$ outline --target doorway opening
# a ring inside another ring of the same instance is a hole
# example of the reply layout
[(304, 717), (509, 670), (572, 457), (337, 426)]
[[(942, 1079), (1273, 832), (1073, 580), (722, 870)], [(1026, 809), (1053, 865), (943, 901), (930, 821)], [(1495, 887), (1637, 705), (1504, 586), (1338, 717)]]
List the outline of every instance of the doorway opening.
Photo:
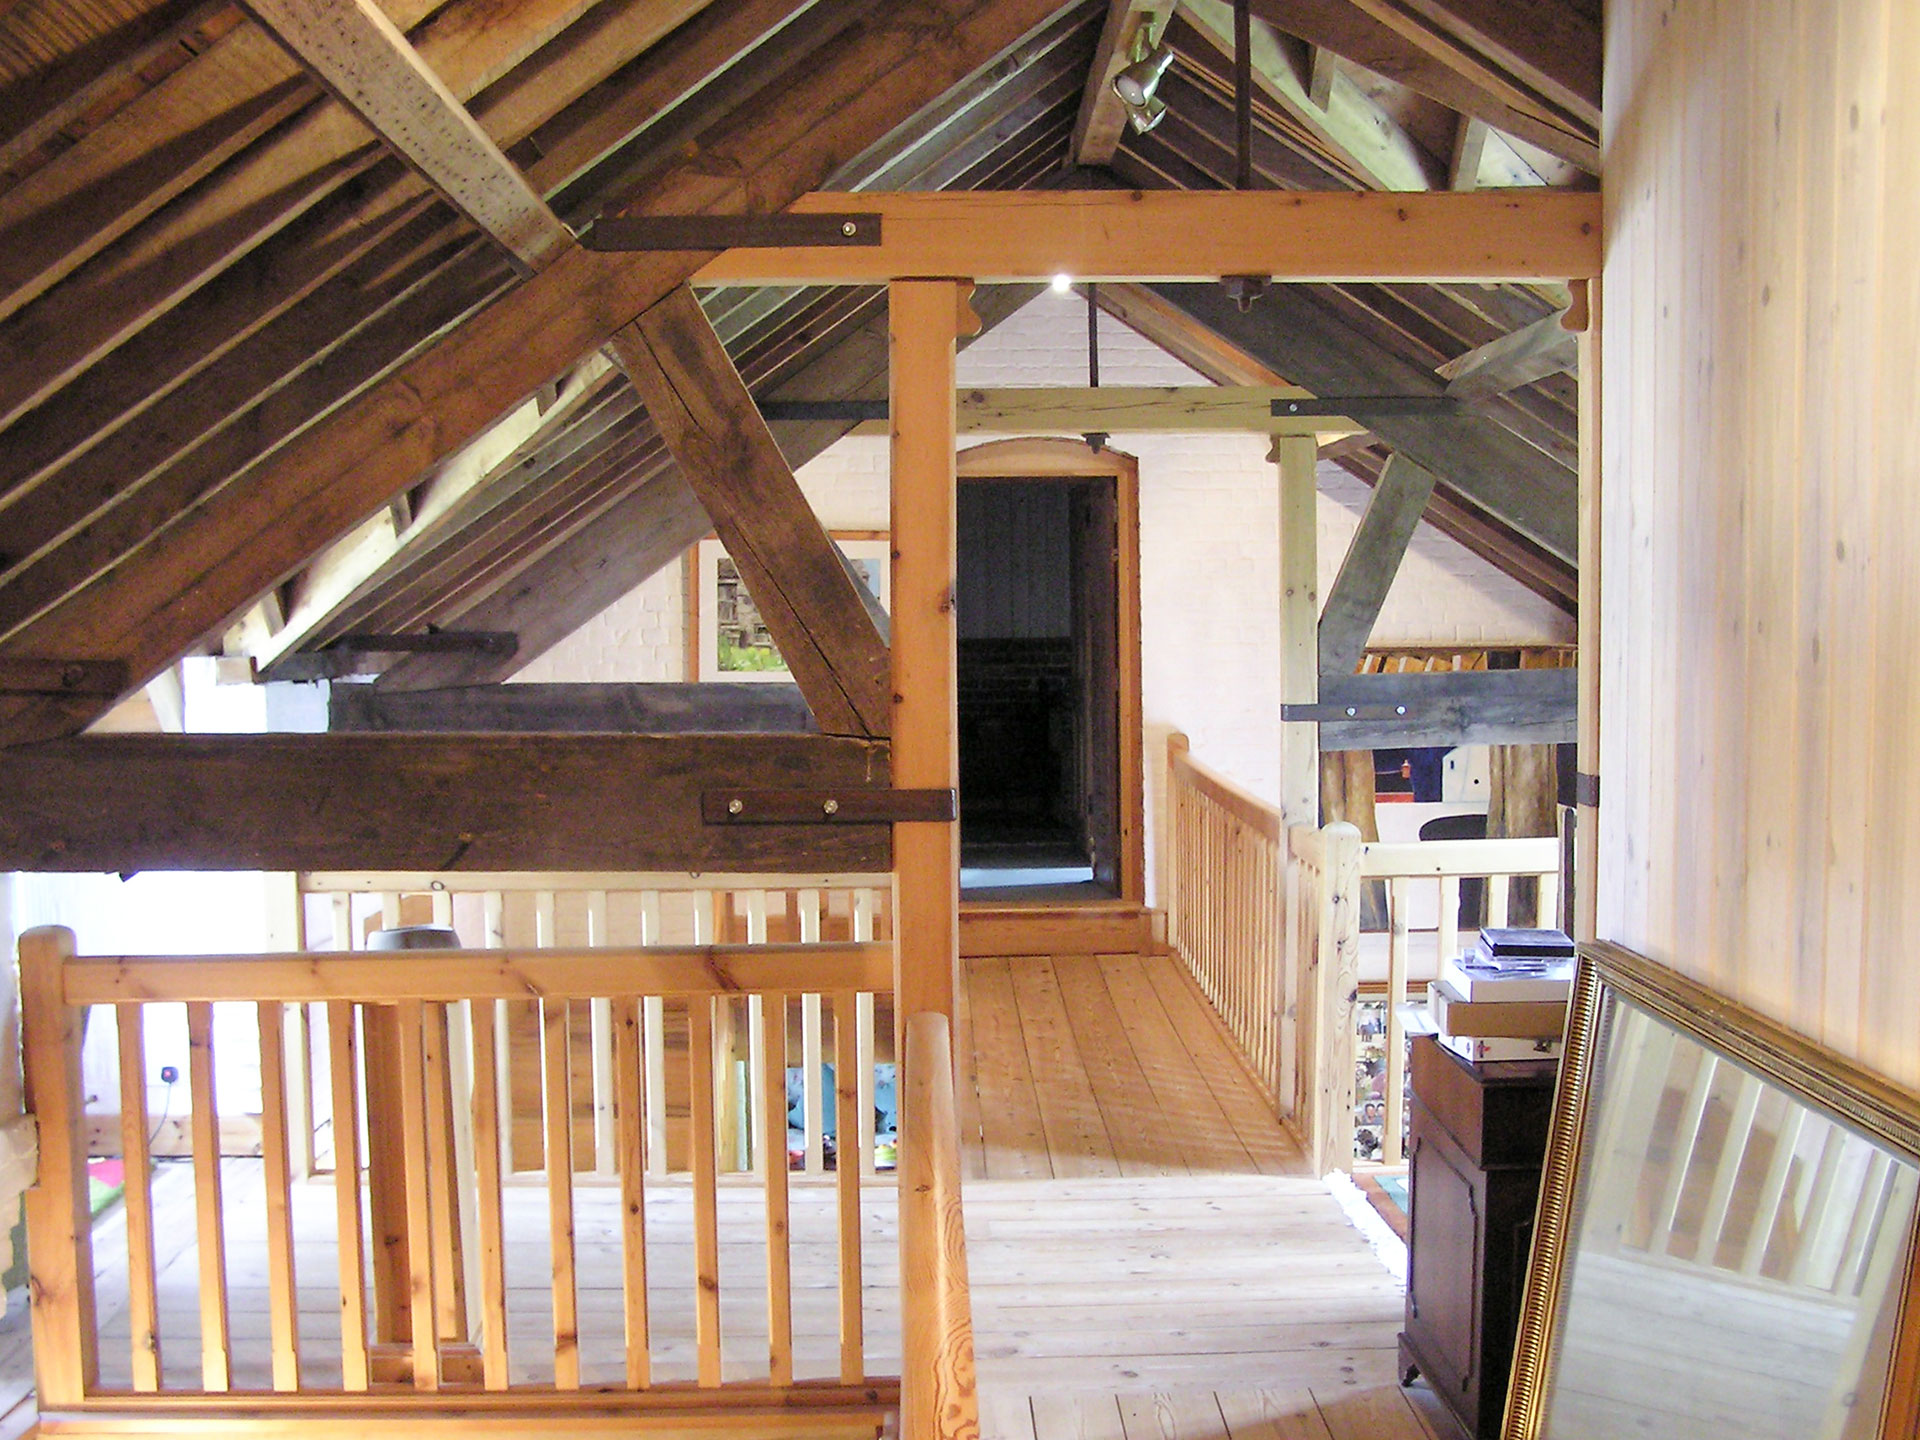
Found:
[[(959, 769), (962, 893), (969, 902), (1062, 904), (1138, 899), (1130, 856), (1138, 831), (1137, 603), (1133, 493), (1112, 457), (1096, 473), (1052, 472), (963, 464), (959, 489), (957, 578)], [(1092, 456), (1083, 444), (1027, 441), (1061, 446)]]

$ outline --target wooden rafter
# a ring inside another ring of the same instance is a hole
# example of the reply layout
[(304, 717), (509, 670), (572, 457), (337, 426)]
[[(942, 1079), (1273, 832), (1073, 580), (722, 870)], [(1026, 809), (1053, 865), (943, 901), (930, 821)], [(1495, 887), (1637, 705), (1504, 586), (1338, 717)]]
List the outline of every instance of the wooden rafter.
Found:
[(1448, 381), (1447, 394), (1460, 399), (1475, 399), (1498, 395), (1549, 376), (1570, 371), (1577, 361), (1577, 335), (1564, 325), (1562, 315), (1556, 313), (1483, 345), (1437, 368), (1440, 375)]
[(571, 233), (505, 156), (488, 133), (407, 42), (406, 36), (372, 0), (339, 0), (323, 8), (296, 0), (243, 0), (249, 10), (342, 101), (358, 114), (388, 146), (412, 164), (452, 205), (529, 269), (536, 270), (572, 241)]
[(887, 647), (861, 599), (858, 585), (813, 511), (691, 289), (683, 284), (614, 335), (610, 344), (739, 570), (777, 647), (826, 733), (885, 736), (891, 719)]
[[(569, 249), (547, 269), (327, 416), (249, 472), (230, 500), (191, 512), (146, 548), (143, 557), (60, 605), (36, 626), (35, 645), (47, 645), (66, 633), (85, 632), (92, 646), (151, 674), (525, 395), (573, 364), (689, 274), (689, 256), (593, 257)], [(1053, 12), (1045, 0), (1002, 0), (956, 18), (929, 0), (871, 13), (822, 58), (790, 80), (771, 107), (748, 106), (706, 134), (697, 152), (678, 159), (650, 180), (638, 203), (660, 210), (723, 211), (782, 204), (820, 182), (841, 157), (874, 141), (965, 74), (1001, 52)], [(78, 706), (28, 717), (16, 706), (4, 731), (13, 736), (63, 730), (89, 717)], [(282, 522), (264, 533), (249, 516), (276, 513)]]
[(1367, 640), (1438, 479), (1431, 472), (1398, 456), (1390, 458), (1375, 485), (1368, 504), (1324, 604), (1318, 627), (1318, 665), (1322, 680), (1352, 673), (1365, 651)]
[(1595, 175), (1599, 173), (1598, 135), (1592, 127), (1543, 118), (1534, 107), (1519, 105), (1478, 73), (1464, 73), (1370, 13), (1359, 0), (1252, 0), (1254, 11), (1277, 28), (1383, 76), (1463, 114), (1475, 115), (1496, 129), (1508, 132)]
[[(1435, 189), (1437, 165), (1386, 111), (1337, 70), (1326, 49), (1313, 50), (1312, 87), (1304, 86), (1275, 29), (1265, 21), (1255, 17), (1251, 25), (1253, 81), (1262, 94), (1310, 132), (1316, 139), (1374, 189), (1413, 191)], [(1231, 57), (1233, 46), (1233, 6), (1225, 0), (1189, 0), (1181, 12), (1195, 31), (1222, 54)]]

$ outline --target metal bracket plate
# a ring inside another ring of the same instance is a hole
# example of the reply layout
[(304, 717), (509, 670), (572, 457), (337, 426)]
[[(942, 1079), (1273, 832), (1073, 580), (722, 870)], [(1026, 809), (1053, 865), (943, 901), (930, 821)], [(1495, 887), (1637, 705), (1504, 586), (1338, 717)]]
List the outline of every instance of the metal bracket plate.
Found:
[(857, 789), (842, 791), (728, 789), (704, 791), (702, 798), (702, 817), (707, 824), (880, 824), (926, 822), (951, 822), (957, 818), (957, 795), (953, 789)]
[(1578, 805), (1597, 808), (1600, 803), (1600, 777), (1596, 774), (1576, 771), (1574, 778), (1575, 799)]
[(871, 211), (824, 214), (607, 216), (595, 220), (579, 238), (584, 249), (601, 252), (676, 251), (721, 251), (738, 248), (878, 246), (881, 242), (881, 216)]
[(1389, 721), (1406, 718), (1411, 714), (1416, 714), (1421, 707), (1398, 703), (1392, 704), (1378, 703), (1374, 704), (1295, 703), (1282, 705), (1282, 721), (1287, 722), (1331, 722), (1348, 720)]

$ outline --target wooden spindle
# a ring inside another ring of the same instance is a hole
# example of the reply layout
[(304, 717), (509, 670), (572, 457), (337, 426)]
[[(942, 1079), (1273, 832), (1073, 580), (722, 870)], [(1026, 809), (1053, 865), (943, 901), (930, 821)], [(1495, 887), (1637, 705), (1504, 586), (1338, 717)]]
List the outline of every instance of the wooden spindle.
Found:
[(541, 1001), (543, 1039), (545, 1156), (553, 1282), (554, 1384), (558, 1389), (577, 1389), (580, 1383), (580, 1354), (574, 1218), (570, 1032), (569, 1002), (562, 998)]
[(768, 1139), (765, 1175), (767, 1250), (767, 1292), (770, 1384), (780, 1388), (793, 1383), (790, 1229), (786, 1132), (787, 995), (778, 992), (763, 997), (761, 1031), (765, 1062), (761, 1074), (761, 1131)]
[(269, 1315), (273, 1384), (276, 1391), (296, 1391), (300, 1386), (296, 1274), (291, 1211), (291, 1185), (283, 1005), (263, 1001), (257, 1006), (262, 1100), (262, 1155), (266, 1214)]
[(856, 1042), (856, 1115), (855, 1136), (859, 1166), (863, 1176), (876, 1174), (875, 1094), (876, 1062), (875, 1004), (872, 993), (861, 992), (855, 998)]
[(1720, 1062), (1712, 1055), (1702, 1052), (1688, 1095), (1672, 1138), (1671, 1159), (1661, 1198), (1655, 1211), (1650, 1248), (1654, 1253), (1666, 1253), (1670, 1245), (1686, 1179), (1695, 1159), (1702, 1124)]
[(186, 1006), (188, 1035), (191, 1126), (197, 1230), (203, 1390), (220, 1393), (230, 1388), (231, 1363), (223, 1222), (219, 1118), (216, 1105), (212, 1040), (212, 1004), (197, 1001)]
[[(668, 1172), (664, 1003), (660, 996), (648, 996), (642, 1000), (643, 1052), (647, 1157), (646, 1169), (649, 1175), (664, 1177)], [(658, 891), (648, 890), (640, 894), (641, 944), (654, 945), (661, 943), (660, 895)]]
[(441, 1378), (437, 1322), (438, 1307), (429, 1154), (430, 1118), (424, 1057), (424, 1007), (420, 1001), (403, 1001), (392, 1007), (397, 1046), (401, 1152), (401, 1186), (407, 1247), (406, 1269), (412, 1381), (417, 1390), (439, 1390)]
[(690, 1161), (692, 1170), (698, 1383), (705, 1388), (718, 1387), (722, 1378), (719, 1291), (720, 1282), (717, 1204), (717, 1156), (713, 1083), (714, 1040), (713, 1001), (708, 997), (693, 997), (688, 1003), (690, 1106)]
[(1496, 874), (1487, 877), (1488, 905), (1488, 927), (1501, 928), (1509, 924), (1510, 875)]
[(835, 1043), (836, 1151), (836, 1181), (838, 1221), (841, 1382), (854, 1385), (864, 1379), (864, 1330), (862, 1261), (861, 1176), (857, 1159), (848, 1155), (849, 1134), (857, 1136), (857, 1123), (848, 1123), (858, 1102), (858, 1089), (852, 1078), (859, 1064), (854, 992), (836, 992), (832, 1002)]
[(1446, 960), (1458, 958), (1460, 951), (1459, 934), (1460, 876), (1447, 875), (1439, 878), (1439, 911), (1437, 921), (1437, 940), (1436, 975)]
[(370, 1378), (368, 1348), (366, 1283), (364, 1266), (360, 1147), (355, 1118), (359, 1112), (358, 1055), (354, 1006), (349, 1002), (329, 1002), (327, 1006), (332, 1110), (334, 1118), (334, 1164), (341, 1308), (342, 1387), (348, 1391), (366, 1391)]
[(621, 1193), (624, 1327), (627, 1387), (637, 1391), (651, 1384), (645, 1202), (646, 1145), (648, 1117), (643, 1107), (641, 1001), (635, 996), (612, 1002), (614, 1086), (619, 1099), (616, 1116), (619, 1184)]
[(448, 1006), (437, 1003), (423, 1006), (422, 1058), (427, 1130), (426, 1152), (432, 1261), (435, 1277), (435, 1335), (441, 1343), (466, 1340), (464, 1265), (458, 1197), (463, 1187), (457, 1178), (454, 1150), (454, 1116), (449, 1049)]
[(82, 1014), (65, 1002), (62, 970), (74, 953), (74, 934), (63, 927), (38, 927), (24, 932), (18, 943), (22, 1035), (27, 1105), (38, 1121), (38, 1176), (25, 1195), (36, 1384), (41, 1411), (81, 1402), (98, 1381), (91, 1215), (87, 1176), (81, 1057)]
[(1793, 1171), (1801, 1132), (1809, 1113), (1802, 1105), (1788, 1105), (1775, 1137), (1767, 1171), (1762, 1180), (1740, 1266), (1742, 1273), (1751, 1276), (1761, 1276), (1778, 1221), (1786, 1188)]
[(496, 1064), (496, 1021), (502, 1007), (498, 1001), (476, 1001), (472, 1026), (473, 1066), (472, 1109), (475, 1210), (483, 1383), (489, 1391), (505, 1390), (510, 1382), (502, 1204), (502, 1162), (500, 1100), (501, 1089)]
[[(589, 1004), (594, 1150), (594, 1172), (610, 1176), (616, 1169), (616, 1130), (613, 1053), (615, 1024), (611, 1000), (596, 996)], [(587, 892), (586, 909), (589, 947), (601, 947), (610, 943), (608, 929), (608, 895), (604, 889)]]
[(1402, 1126), (1406, 1046), (1401, 1008), (1407, 1001), (1407, 979), (1410, 961), (1409, 928), (1410, 880), (1397, 876), (1388, 882), (1391, 930), (1386, 1025), (1386, 1056), (1382, 1143), (1382, 1161), (1391, 1167), (1402, 1163)]
[(805, 1174), (825, 1174), (824, 1143), (824, 1073), (825, 1055), (823, 1037), (822, 997), (816, 993), (802, 995), (802, 1070), (803, 1122), (805, 1133)]
[(134, 1390), (150, 1392), (159, 1389), (162, 1373), (158, 1321), (151, 1184), (152, 1174), (144, 1038), (144, 1005), (126, 1002), (115, 1007), (118, 1044), (123, 1165), (123, 1205), (126, 1222), (132, 1381)]

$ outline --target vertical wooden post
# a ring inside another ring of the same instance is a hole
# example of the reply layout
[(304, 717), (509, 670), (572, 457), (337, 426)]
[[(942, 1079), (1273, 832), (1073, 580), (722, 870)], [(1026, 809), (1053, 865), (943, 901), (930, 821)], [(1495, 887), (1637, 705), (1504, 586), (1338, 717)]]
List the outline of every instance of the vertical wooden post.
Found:
[[(905, 280), (890, 285), (892, 608), (892, 783), (901, 788), (953, 788), (957, 783), (957, 662), (954, 590), (956, 567), (955, 352), (971, 281)], [(958, 824), (925, 822), (895, 825), (896, 921), (896, 1055), (906, 1016), (928, 1010), (954, 1017), (958, 956)], [(853, 1129), (841, 1118), (843, 1156)]]
[[(1318, 700), (1317, 451), (1313, 437), (1274, 437), (1268, 459), (1279, 466), (1281, 697), (1282, 704), (1310, 704)], [(1293, 940), (1307, 932), (1293, 906), (1316, 903), (1299, 879), (1289, 845), (1281, 845), (1281, 910), (1283, 931), (1290, 940), (1275, 952), (1275, 991), (1281, 996), (1279, 1093), (1286, 1096), (1312, 1095), (1315, 1077), (1298, 1074), (1303, 1048), (1299, 1043), (1300, 1009), (1315, 1003), (1302, 981), (1311, 960)], [(1295, 826), (1319, 828), (1319, 753), (1317, 724), (1308, 722), (1281, 723), (1281, 804), (1284, 832)], [(1317, 1028), (1320, 1015), (1305, 1023)]]
[(1587, 325), (1579, 335), (1578, 366), (1579, 526), (1578, 539), (1578, 647), (1577, 812), (1575, 837), (1574, 914), (1561, 917), (1580, 941), (1597, 939), (1598, 823), (1598, 778), (1600, 761), (1601, 531), (1602, 477), (1601, 448), (1601, 283), (1597, 278), (1574, 283), (1586, 291)]
[(26, 1101), (38, 1127), (38, 1175), (25, 1197), (28, 1236), (32, 1330), (39, 1405), (43, 1412), (80, 1402), (97, 1381), (94, 1275), (82, 1100), (80, 1015), (65, 1003), (61, 968), (74, 954), (74, 933), (58, 926), (27, 930), (19, 939), (20, 994)]
[[(1280, 570), (1281, 700), (1283, 704), (1313, 704), (1318, 698), (1317, 454), (1314, 437), (1275, 436), (1268, 458), (1279, 466), (1280, 502)], [(1287, 825), (1319, 826), (1319, 749), (1316, 723), (1294, 722), (1282, 725), (1282, 814)]]

